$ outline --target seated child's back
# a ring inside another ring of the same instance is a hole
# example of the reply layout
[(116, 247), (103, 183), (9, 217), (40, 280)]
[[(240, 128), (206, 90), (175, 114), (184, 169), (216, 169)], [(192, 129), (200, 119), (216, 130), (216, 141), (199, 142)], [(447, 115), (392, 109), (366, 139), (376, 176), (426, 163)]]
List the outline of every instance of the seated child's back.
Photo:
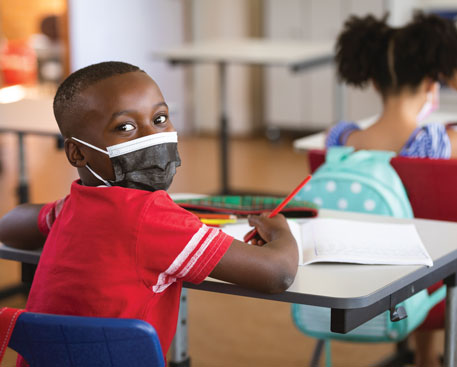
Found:
[(360, 149), (391, 150), (402, 156), (440, 158), (457, 157), (457, 132), (448, 126), (438, 123), (427, 124), (423, 126), (417, 125), (438, 105), (439, 81), (446, 82), (455, 89), (457, 85), (457, 30), (452, 21), (435, 16), (418, 13), (410, 23), (400, 28), (393, 28), (388, 25), (385, 18), (379, 20), (370, 15), (363, 18), (353, 16), (345, 23), (345, 27), (338, 39), (336, 60), (340, 78), (349, 84), (358, 87), (371, 83), (382, 98), (383, 110), (376, 122), (365, 130), (361, 130), (357, 124), (350, 122), (341, 122), (329, 130), (326, 141), (326, 146), (348, 145)]

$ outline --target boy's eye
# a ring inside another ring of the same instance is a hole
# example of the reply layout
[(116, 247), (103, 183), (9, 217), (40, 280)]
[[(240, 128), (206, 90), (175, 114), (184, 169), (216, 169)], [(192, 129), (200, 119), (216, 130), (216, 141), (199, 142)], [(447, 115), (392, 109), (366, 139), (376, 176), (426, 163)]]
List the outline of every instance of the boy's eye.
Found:
[(136, 127), (133, 124), (129, 123), (124, 123), (116, 127), (117, 130), (125, 132), (133, 130)]
[(168, 117), (165, 115), (161, 115), (157, 117), (154, 120), (154, 124), (163, 124), (167, 122)]

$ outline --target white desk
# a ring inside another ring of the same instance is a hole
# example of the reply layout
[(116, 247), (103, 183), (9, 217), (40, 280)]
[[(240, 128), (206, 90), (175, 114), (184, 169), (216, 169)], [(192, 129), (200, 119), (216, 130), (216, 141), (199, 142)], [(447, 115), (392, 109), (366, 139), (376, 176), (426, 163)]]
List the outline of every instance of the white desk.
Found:
[[(58, 148), (62, 146), (62, 141), (58, 126), (53, 113), (53, 99), (50, 97), (38, 97), (36, 98), (27, 98), (11, 103), (0, 103), (0, 133), (11, 133), (16, 135), (18, 139), (18, 183), (17, 187), (18, 203), (24, 203), (29, 202), (29, 184), (25, 159), (25, 144), (24, 139), (27, 134), (51, 136), (56, 138)], [(23, 292), (24, 288), (22, 284), (3, 289), (0, 293), (0, 298), (13, 294)], [(28, 278), (34, 271), (34, 266), (32, 266), (25, 261), (22, 265), (22, 278)]]
[(29, 99), (23, 99), (19, 101), (10, 103), (0, 103), (0, 131), (11, 131), (16, 132), (18, 131), (26, 133), (48, 135), (55, 135), (59, 134), (58, 127), (54, 117), (52, 104), (54, 99), (42, 97), (43, 98)]
[[(457, 223), (416, 219), (410, 220), (324, 210), (320, 210), (320, 216), (350, 219), (393, 222), (413, 222), (434, 262), (434, 266), (430, 268), (422, 266), (402, 266), (335, 264), (316, 264), (299, 267), (295, 281), (288, 290), (280, 294), (266, 294), (244, 289), (239, 286), (209, 278), (199, 285), (185, 283), (185, 287), (194, 289), (293, 303), (313, 305), (331, 308), (331, 330), (335, 332), (346, 333), (383, 312), (394, 309), (396, 305), (412, 295), (430, 286), (443, 278), (448, 286), (447, 291), (445, 359), (445, 367), (457, 366), (457, 355), (455, 349), (457, 338)], [(24, 252), (9, 248), (0, 244), (0, 258), (37, 263), (39, 259), (39, 252)]]
[(10, 103), (0, 103), (0, 133), (12, 133), (17, 135), (18, 139), (18, 162), (19, 182), (18, 187), (19, 203), (29, 202), (29, 191), (25, 160), (25, 149), (24, 138), (27, 134), (51, 136), (60, 139), (60, 134), (57, 123), (55, 120), (52, 107), (53, 99), (43, 97), (35, 99), (23, 99), (19, 101)]
[[(325, 140), (326, 132), (325, 131), (314, 134), (298, 139), (293, 142), (293, 145), (296, 150), (302, 151), (306, 151), (314, 149), (325, 149)], [(419, 123), (419, 127), (425, 124), (436, 122), (443, 123), (453, 122), (457, 122), (457, 113), (453, 112), (439, 111), (435, 111), (429, 115), (429, 116)], [(366, 128), (373, 124), (377, 119), (379, 115), (375, 115), (368, 118), (357, 121), (356, 122), (362, 129)]]
[[(227, 40), (222, 39), (210, 41), (186, 44), (176, 47), (154, 52), (152, 57), (166, 60), (172, 64), (217, 63), (219, 67), (220, 86), (220, 127), (221, 157), (221, 194), (229, 194), (228, 159), (228, 128), (226, 90), (226, 65), (230, 63), (270, 66), (284, 66), (295, 72), (333, 62), (333, 42), (275, 41), (263, 39), (245, 39)], [(342, 110), (342, 98), (337, 98), (337, 112)], [(339, 95), (343, 90), (338, 87)]]

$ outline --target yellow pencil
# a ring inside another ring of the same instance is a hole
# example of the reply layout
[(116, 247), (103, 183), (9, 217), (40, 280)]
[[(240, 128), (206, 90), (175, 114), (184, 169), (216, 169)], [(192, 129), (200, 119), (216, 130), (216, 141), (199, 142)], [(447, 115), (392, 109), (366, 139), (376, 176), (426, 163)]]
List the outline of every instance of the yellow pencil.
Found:
[(237, 220), (235, 219), (216, 219), (200, 218), (200, 221), (205, 224), (210, 225), (222, 225), (232, 223), (236, 223)]

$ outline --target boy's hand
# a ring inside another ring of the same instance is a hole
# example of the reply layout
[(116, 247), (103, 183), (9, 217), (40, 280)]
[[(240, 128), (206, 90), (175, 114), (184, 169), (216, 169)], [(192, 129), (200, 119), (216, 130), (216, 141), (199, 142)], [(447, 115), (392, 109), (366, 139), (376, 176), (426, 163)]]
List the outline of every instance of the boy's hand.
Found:
[(263, 213), (260, 215), (249, 215), (248, 220), (249, 224), (257, 229), (258, 234), (250, 241), (251, 244), (260, 246), (279, 238), (279, 237), (285, 233), (290, 234), (290, 230), (285, 217), (281, 213), (271, 218), (268, 217), (270, 213)]
[(260, 246), (249, 245), (244, 242), (235, 239), (222, 258), (211, 273), (211, 277), (240, 285), (248, 288), (270, 293), (282, 292), (292, 284), (298, 268), (298, 247), (285, 218), (281, 213), (272, 218), (268, 217), (270, 213), (264, 213), (259, 216), (255, 215), (248, 217), (249, 224), (255, 226), (258, 233), (249, 243)]

